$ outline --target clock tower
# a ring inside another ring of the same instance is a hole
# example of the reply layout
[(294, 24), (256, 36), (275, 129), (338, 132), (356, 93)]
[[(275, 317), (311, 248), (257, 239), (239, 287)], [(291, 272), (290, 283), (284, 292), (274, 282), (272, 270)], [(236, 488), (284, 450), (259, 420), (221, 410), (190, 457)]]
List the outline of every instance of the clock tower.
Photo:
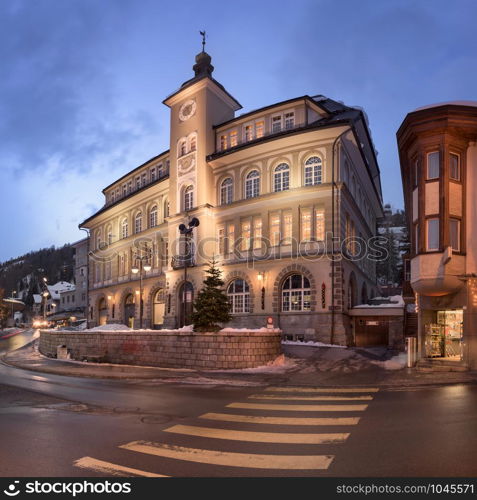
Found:
[[(187, 224), (192, 217), (197, 217), (200, 221), (200, 226), (193, 232), (196, 245), (205, 238), (215, 236), (213, 208), (216, 203), (216, 196), (211, 169), (206, 160), (207, 156), (215, 152), (216, 142), (214, 126), (234, 118), (234, 114), (241, 106), (236, 99), (227, 92), (223, 86), (212, 77), (213, 68), (210, 55), (203, 50), (195, 58), (194, 77), (183, 83), (179, 89), (162, 102), (170, 108), (170, 171), (169, 246), (172, 255), (177, 254), (177, 248), (174, 244), (179, 235), (178, 226), (183, 223)], [(204, 263), (199, 255), (196, 255), (197, 265)]]

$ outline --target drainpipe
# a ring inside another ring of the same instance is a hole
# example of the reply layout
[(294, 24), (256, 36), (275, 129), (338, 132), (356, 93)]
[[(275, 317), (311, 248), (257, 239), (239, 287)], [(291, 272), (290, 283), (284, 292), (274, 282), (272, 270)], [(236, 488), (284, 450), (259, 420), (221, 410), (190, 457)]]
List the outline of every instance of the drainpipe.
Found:
[(351, 131), (351, 127), (348, 128), (335, 138), (332, 147), (332, 258), (331, 281), (331, 321), (330, 344), (334, 344), (335, 328), (335, 263), (334, 259), (335, 251), (335, 240), (334, 242), (335, 234), (335, 189), (336, 185), (335, 172), (335, 149), (339, 140), (346, 134)]

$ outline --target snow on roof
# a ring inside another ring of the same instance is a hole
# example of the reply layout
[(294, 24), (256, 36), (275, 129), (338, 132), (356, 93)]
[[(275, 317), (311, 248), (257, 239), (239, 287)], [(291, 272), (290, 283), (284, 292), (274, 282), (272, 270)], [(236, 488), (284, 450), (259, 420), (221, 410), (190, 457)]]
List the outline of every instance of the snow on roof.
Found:
[(418, 111), (426, 109), (448, 105), (466, 106), (477, 107), (477, 101), (473, 101), (458, 100), (454, 101), (448, 101), (437, 103), (426, 105), (418, 108), (413, 111)]
[(41, 303), (42, 299), (42, 296), (39, 294), (33, 294), (33, 297), (34, 303), (38, 303), (37, 304)]
[(60, 294), (61, 292), (70, 291), (74, 291), (75, 289), (75, 285), (68, 282), (62, 281), (60, 281), (53, 285), (47, 285), (48, 292), (50, 293), (52, 299), (60, 299)]
[(357, 308), (377, 308), (375, 307), (381, 308), (400, 307), (404, 307), (404, 301), (402, 295), (396, 295), (388, 297), (376, 297), (371, 300), (386, 300), (387, 302), (380, 304), (360, 304), (353, 307)]

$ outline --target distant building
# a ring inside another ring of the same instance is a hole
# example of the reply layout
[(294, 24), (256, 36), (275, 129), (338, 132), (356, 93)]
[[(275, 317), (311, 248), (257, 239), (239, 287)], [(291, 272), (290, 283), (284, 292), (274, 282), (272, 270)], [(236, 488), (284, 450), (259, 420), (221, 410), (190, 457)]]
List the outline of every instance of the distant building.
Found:
[[(382, 216), (382, 200), (379, 169), (365, 114), (360, 110), (321, 95), (295, 97), (235, 117), (241, 105), (212, 75), (211, 57), (201, 51), (193, 68), (195, 75), (163, 102), (170, 110), (170, 148), (117, 179), (104, 189), (105, 205), (80, 225), (90, 230), (89, 297), (91, 323), (121, 322), (149, 328), (178, 327), (189, 324), (193, 301), (201, 287), (208, 262), (214, 255), (223, 274), (233, 318), (229, 326), (254, 328), (265, 326), (268, 317), (289, 337), (353, 345), (354, 335), (349, 309), (376, 294), (376, 264), (369, 258), (355, 258), (358, 248), (355, 241), (358, 236), (367, 241), (376, 235), (376, 220)], [(180, 233), (196, 218), (201, 224), (192, 230), (192, 238)]]
[(477, 248), (475, 244), (477, 229), (477, 102), (451, 102), (424, 107), (407, 114), (397, 133), (408, 227), (411, 236), (410, 265), (410, 284), (417, 297), (419, 353), (422, 359), (437, 360), (441, 363), (469, 366), (477, 369)]

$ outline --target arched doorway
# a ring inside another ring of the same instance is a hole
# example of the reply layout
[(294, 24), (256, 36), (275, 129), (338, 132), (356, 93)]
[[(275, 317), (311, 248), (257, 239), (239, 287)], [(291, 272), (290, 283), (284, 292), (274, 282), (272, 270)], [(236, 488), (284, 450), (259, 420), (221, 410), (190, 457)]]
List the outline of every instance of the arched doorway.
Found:
[(108, 317), (108, 313), (107, 304), (105, 298), (102, 298), (99, 300), (98, 307), (99, 325), (105, 325), (107, 322)]
[(124, 324), (125, 324), (131, 328), (134, 328), (135, 306), (133, 294), (128, 294), (125, 299), (124, 304)]
[(192, 284), (189, 282), (184, 282), (181, 286), (179, 290), (178, 297), (178, 323), (180, 327), (191, 324), (191, 317), (193, 309), (194, 292)]
[(153, 305), (153, 329), (161, 329), (163, 325), (164, 320), (165, 308), (165, 294), (164, 289), (160, 289), (154, 294)]

